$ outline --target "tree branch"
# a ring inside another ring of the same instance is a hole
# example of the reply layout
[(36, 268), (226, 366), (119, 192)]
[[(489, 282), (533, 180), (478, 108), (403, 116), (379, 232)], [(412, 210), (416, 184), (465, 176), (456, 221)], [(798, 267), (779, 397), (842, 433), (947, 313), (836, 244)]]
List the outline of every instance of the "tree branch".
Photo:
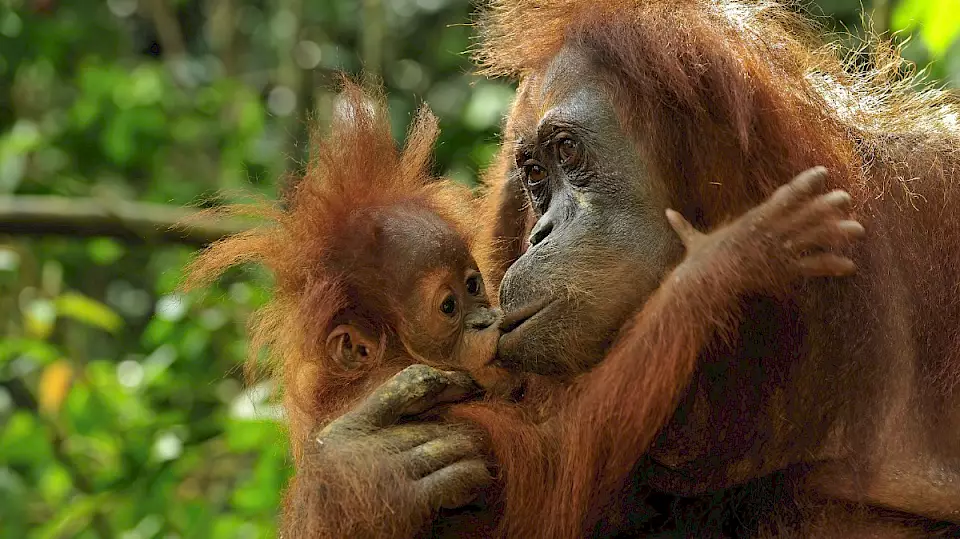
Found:
[(363, 0), (362, 52), (363, 67), (365, 80), (369, 84), (377, 84), (382, 72), (383, 66), (384, 12), (383, 0)]
[(873, 4), (873, 9), (870, 16), (872, 23), (872, 30), (879, 35), (882, 35), (890, 30), (890, 23), (894, 6), (894, 1), (890, 0), (875, 0)]
[(183, 35), (175, 14), (165, 0), (148, 0), (147, 9), (156, 29), (163, 53), (166, 58), (172, 60), (183, 58), (186, 54), (186, 47)]
[(207, 18), (205, 23), (207, 40), (211, 48), (217, 55), (224, 67), (224, 73), (228, 78), (237, 74), (239, 53), (238, 55), (236, 39), (237, 10), (233, 0), (207, 0)]
[(176, 243), (201, 246), (226, 236), (248, 229), (251, 223), (236, 219), (223, 219), (203, 216), (196, 210), (176, 206), (126, 201), (107, 201), (89, 198), (72, 198), (52, 196), (0, 196), (0, 234), (33, 235), (60, 235), (80, 237), (102, 236), (111, 237), (134, 243), (156, 242), (163, 243)]

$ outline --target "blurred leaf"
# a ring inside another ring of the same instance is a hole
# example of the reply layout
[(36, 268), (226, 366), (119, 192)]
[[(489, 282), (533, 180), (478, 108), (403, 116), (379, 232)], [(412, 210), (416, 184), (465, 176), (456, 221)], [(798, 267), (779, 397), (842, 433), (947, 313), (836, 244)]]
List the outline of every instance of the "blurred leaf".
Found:
[(514, 98), (514, 93), (511, 88), (498, 84), (485, 83), (475, 86), (463, 116), (463, 121), (466, 126), (476, 130), (486, 130), (498, 126), (505, 111)]
[(69, 362), (62, 360), (49, 365), (43, 370), (38, 387), (38, 405), (41, 412), (53, 415), (59, 412), (61, 406), (70, 388), (73, 376), (73, 369)]
[(30, 339), (24, 339), (8, 338), (0, 341), (0, 364), (2, 364), (22, 356), (26, 356), (37, 363), (42, 364), (47, 364), (62, 356), (61, 352), (53, 344), (42, 341)]
[(142, 335), (142, 345), (149, 347), (158, 347), (170, 339), (176, 328), (176, 324), (167, 320), (156, 317), (151, 319)]
[(56, 299), (57, 312), (62, 316), (73, 319), (82, 323), (111, 332), (115, 332), (121, 328), (123, 324), (122, 318), (104, 304), (100, 302), (76, 292), (69, 292), (63, 294)]
[(282, 429), (276, 422), (259, 420), (253, 420), (241, 421), (230, 421), (226, 434), (228, 447), (235, 452), (241, 452), (258, 450), (269, 446), (282, 435)]
[(73, 489), (73, 484), (72, 479), (68, 472), (59, 464), (51, 464), (42, 471), (38, 486), (46, 502), (52, 505), (59, 505)]
[(30, 412), (24, 411), (19, 411), (14, 413), (0, 433), (0, 462), (10, 465), (24, 465), (45, 463), (52, 458), (46, 430)]
[(15, 272), (19, 269), (20, 263), (20, 255), (16, 250), (0, 246), (0, 272)]
[(894, 29), (901, 30), (910, 30), (919, 25), (921, 38), (933, 57), (938, 58), (944, 55), (960, 34), (960, 4), (955, 0), (905, 0), (896, 5), (891, 21)]
[(35, 122), (25, 119), (21, 119), (2, 137), (0, 137), (0, 161), (2, 161), (31, 152), (39, 147), (42, 141), (42, 136), (40, 132), (39, 127)]
[(106, 498), (105, 494), (98, 496), (86, 496), (73, 498), (70, 504), (61, 507), (55, 516), (38, 529), (35, 538), (40, 539), (56, 539), (62, 537), (71, 536), (88, 527), (91, 519)]
[(244, 519), (238, 516), (226, 514), (222, 516), (214, 521), (213, 526), (212, 539), (253, 539), (260, 536), (259, 530), (255, 524)]
[(100, 265), (107, 265), (112, 264), (121, 258), (124, 254), (126, 250), (119, 242), (111, 238), (96, 238), (88, 241), (88, 252), (92, 261)]
[(53, 330), (57, 315), (57, 310), (54, 303), (44, 298), (38, 298), (29, 303), (23, 313), (24, 319), (24, 327), (28, 335), (41, 339), (47, 338)]
[(137, 106), (152, 105), (160, 101), (163, 94), (162, 66), (150, 65), (142, 65), (137, 67), (123, 83), (114, 87), (113, 94), (113, 100), (119, 107), (125, 109)]
[(126, 165), (132, 158), (135, 151), (135, 145), (134, 128), (130, 114), (120, 114), (108, 124), (106, 129), (101, 133), (101, 143), (104, 151), (113, 162), (119, 165)]

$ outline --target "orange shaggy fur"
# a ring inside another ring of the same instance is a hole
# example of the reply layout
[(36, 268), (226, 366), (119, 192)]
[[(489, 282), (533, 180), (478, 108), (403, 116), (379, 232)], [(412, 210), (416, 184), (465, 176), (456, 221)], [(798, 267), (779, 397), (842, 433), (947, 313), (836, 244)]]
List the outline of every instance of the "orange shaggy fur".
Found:
[(473, 201), (469, 190), (447, 182), (435, 181), (429, 170), (437, 131), (436, 118), (425, 108), (410, 129), (404, 151), (397, 151), (381, 96), (367, 97), (359, 87), (346, 82), (329, 134), (314, 133), (313, 152), (302, 178), (292, 187), (285, 201), (288, 209), (264, 205), (229, 208), (224, 212), (262, 217), (266, 224), (213, 244), (195, 260), (189, 269), (188, 288), (204, 285), (235, 265), (247, 262), (260, 263), (272, 272), (276, 282), (272, 299), (251, 323), (250, 368), (257, 369), (260, 351), (269, 350), (272, 372), (281, 377), (295, 460), (300, 463), (303, 441), (312, 428), (334, 417), (351, 402), (398, 369), (383, 357), (359, 369), (347, 369), (330, 359), (323, 347), (331, 320), (357, 293), (365, 293), (384, 316), (397, 311), (388, 290), (378, 284), (378, 278), (369, 261), (367, 239), (372, 237), (370, 215), (381, 210), (406, 205), (425, 207), (457, 226), (462, 238), (472, 238), (463, 218), (472, 211)]
[[(248, 373), (258, 372), (260, 351), (267, 350), (270, 360), (267, 371), (280, 379), (296, 471), (287, 492), (281, 529), (284, 537), (410, 537), (426, 524), (432, 511), (417, 498), (405, 471), (381, 460), (393, 450), (370, 443), (340, 455), (333, 446), (318, 456), (310, 452), (307, 442), (310, 432), (342, 414), (348, 407), (412, 361), (406, 357), (385, 357), (387, 340), (399, 326), (403, 310), (395, 293), (372, 258), (377, 213), (405, 208), (430, 211), (448, 223), (478, 257), (483, 251), (471, 234), (466, 218), (474, 213), (475, 201), (468, 189), (432, 177), (429, 170), (438, 124), (430, 111), (423, 109), (408, 133), (406, 147), (400, 153), (392, 137), (383, 97), (367, 95), (357, 86), (346, 81), (328, 134), (315, 133), (305, 173), (286, 194), (284, 207), (265, 204), (227, 208), (222, 213), (260, 217), (264, 225), (214, 243), (189, 267), (186, 288), (207, 284), (232, 266), (248, 262), (259, 263), (271, 271), (275, 279), (272, 299), (251, 321)], [(347, 368), (329, 356), (324, 343), (337, 315), (346, 307), (362, 306), (383, 326), (371, 329), (381, 335), (380, 355), (357, 367)]]
[[(831, 182), (855, 196), (860, 218), (872, 236), (853, 255), (861, 270), (854, 280), (802, 289), (797, 298), (806, 328), (830, 354), (796, 367), (810, 380), (821, 374), (833, 384), (817, 404), (832, 414), (852, 395), (881, 393), (881, 383), (893, 368), (881, 362), (889, 350), (876, 331), (853, 343), (848, 335), (876, 312), (912, 321), (909, 341), (897, 343), (916, 358), (917, 385), (931, 388), (920, 404), (933, 414), (960, 389), (960, 248), (960, 211), (954, 178), (960, 166), (958, 108), (950, 95), (931, 89), (913, 92), (914, 78), (899, 78), (904, 64), (895, 52), (881, 46), (871, 57), (870, 69), (847, 67), (832, 48), (819, 48), (813, 31), (793, 12), (772, 1), (687, 0), (493, 0), (479, 23), (484, 41), (477, 54), (487, 73), (521, 78), (521, 92), (537, 90), (537, 75), (566, 43), (588, 50), (605, 79), (622, 121), (635, 136), (673, 192), (673, 205), (704, 228), (712, 228), (765, 200), (775, 188), (801, 170), (821, 163), (831, 171)], [(701, 347), (716, 335), (709, 328), (736, 328), (738, 309), (727, 309), (719, 290), (690, 290), (677, 298), (658, 293), (624, 330), (605, 363), (568, 389), (545, 388), (542, 403), (528, 393), (529, 408), (487, 403), (460, 406), (454, 413), (479, 423), (490, 436), (505, 486), (504, 533), (513, 537), (581, 537), (602, 515), (605, 505), (667, 421), (694, 373)], [(276, 298), (254, 327), (254, 350), (268, 345), (281, 367), (297, 460), (308, 431), (383, 377), (345, 372), (325, 363), (319, 334), (346, 297), (342, 279), (325, 279), (325, 256), (362, 224), (354, 212), (414, 197), (454, 220), (470, 213), (470, 202), (437, 186), (421, 185), (434, 133), (433, 122), (420, 119), (403, 154), (396, 153), (383, 115), (359, 115), (335, 124), (332, 136), (320, 149), (291, 198), (290, 211), (268, 211), (275, 225), (215, 245), (193, 268), (205, 279), (240, 261), (263, 261), (277, 276)], [(481, 246), (517, 245), (514, 236), (529, 227), (525, 206), (511, 208), (519, 224), (507, 233), (492, 223)], [(423, 523), (424, 515), (405, 515), (403, 507), (391, 507), (394, 523), (384, 523), (384, 535), (401, 535)], [(378, 521), (389, 518), (386, 510), (339, 500), (352, 519)], [(871, 428), (879, 419), (856, 410), (838, 412), (851, 430)], [(496, 215), (506, 188), (507, 175), (495, 176), (487, 198)], [(358, 490), (393, 488), (374, 473), (353, 480)], [(530, 112), (518, 101), (507, 124), (505, 140), (512, 140), (511, 121)], [(888, 299), (901, 289), (908, 300), (894, 306)], [(489, 266), (498, 279), (505, 261), (498, 259)], [(919, 267), (925, 272), (922, 280), (907, 278)], [(510, 165), (507, 147), (500, 172)], [(340, 404), (319, 409), (319, 400)], [(871, 447), (852, 448), (868, 456)]]
[[(793, 10), (773, 1), (693, 0), (492, 0), (478, 22), (483, 41), (475, 55), (486, 74), (520, 79), (520, 90), (503, 137), (508, 142), (516, 138), (510, 126), (519, 118), (544, 112), (527, 108), (523, 95), (539, 95), (541, 74), (565, 45), (584, 49), (604, 79), (619, 116), (671, 190), (674, 207), (703, 228), (710, 229), (756, 205), (799, 171), (818, 164), (828, 167), (832, 186), (850, 191), (870, 238), (853, 255), (861, 271), (853, 280), (807, 286), (795, 295), (806, 336), (782, 335), (784, 349), (826, 348), (824, 353), (790, 371), (796, 379), (825, 380), (817, 407), (853, 431), (851, 451), (866, 462), (874, 450), (869, 433), (882, 421), (889, 396), (882, 385), (903, 356), (911, 358), (927, 422), (949, 421), (941, 411), (960, 396), (960, 208), (956, 178), (960, 165), (960, 108), (952, 94), (919, 85), (895, 50), (878, 42), (866, 66), (844, 63), (834, 46), (820, 46), (815, 30)], [(622, 331), (613, 356), (629, 353), (636, 363), (603, 364), (590, 378), (607, 378), (605, 388), (583, 383), (583, 394), (561, 398), (583, 413), (579, 421), (566, 405), (574, 430), (543, 446), (559, 455), (554, 472), (530, 465), (537, 446), (517, 448), (510, 434), (494, 435), (494, 450), (507, 476), (507, 526), (515, 537), (577, 537), (596, 519), (612, 488), (622, 481), (667, 421), (695, 371), (696, 341), (678, 342), (684, 335), (703, 337), (700, 317), (672, 319), (666, 331), (639, 330), (653, 322), (642, 314)], [(493, 206), (510, 197), (510, 174), (494, 175), (488, 199)], [(873, 409), (843, 408), (853, 394), (877, 402)], [(473, 417), (495, 434), (500, 418), (475, 410)], [(907, 340), (891, 341), (896, 321), (908, 321)], [(790, 359), (770, 360), (770, 373), (791, 368)], [(526, 209), (510, 207), (500, 215), (514, 221)], [(508, 144), (501, 159), (507, 171), (513, 148)], [(701, 361), (726, 365), (728, 360), (718, 354)], [(804, 400), (800, 386), (786, 399)], [(804, 444), (818, 441), (786, 439), (783, 444)], [(509, 241), (494, 228), (493, 242)], [(870, 319), (869, 333), (859, 332)], [(545, 485), (543, 476), (558, 475)]]

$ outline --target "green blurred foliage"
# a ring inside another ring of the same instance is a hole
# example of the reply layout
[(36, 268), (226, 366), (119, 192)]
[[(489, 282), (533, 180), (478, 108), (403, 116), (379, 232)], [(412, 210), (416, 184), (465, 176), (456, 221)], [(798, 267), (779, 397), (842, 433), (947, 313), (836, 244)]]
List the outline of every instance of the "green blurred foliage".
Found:
[[(467, 51), (472, 45), (469, 0), (299, 1), (295, 0), (0, 0), (0, 194), (46, 194), (114, 200), (133, 199), (173, 204), (205, 203), (218, 191), (229, 201), (249, 190), (274, 196), (284, 172), (297, 170), (304, 157), (308, 117), (324, 120), (336, 71), (358, 72), (362, 65), (378, 66), (389, 95), (394, 132), (400, 139), (416, 107), (426, 101), (441, 118), (442, 137), (437, 149), (437, 170), (471, 185), (495, 152), (500, 119), (513, 94), (510, 85), (473, 77)], [(291, 471), (286, 444), (268, 382), (245, 386), (239, 371), (245, 356), (244, 327), (249, 314), (267, 299), (267, 281), (256, 274), (235, 272), (206, 294), (184, 296), (176, 291), (190, 249), (161, 244), (127, 245), (108, 238), (0, 239), (0, 537), (236, 538), (273, 536), (282, 488)], [(876, 4), (875, 28), (917, 33), (906, 54), (943, 80), (960, 81), (960, 19), (953, 0), (905, 0)], [(820, 0), (826, 27), (857, 34), (863, 20), (860, 0)]]

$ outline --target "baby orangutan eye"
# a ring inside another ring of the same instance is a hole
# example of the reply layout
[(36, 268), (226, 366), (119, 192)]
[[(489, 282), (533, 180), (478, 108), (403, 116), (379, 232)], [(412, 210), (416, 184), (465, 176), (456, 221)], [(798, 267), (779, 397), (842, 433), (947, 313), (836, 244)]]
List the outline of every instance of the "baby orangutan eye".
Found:
[(440, 306), (440, 310), (445, 316), (451, 317), (455, 315), (457, 311), (457, 302), (455, 297), (450, 293), (443, 301)]

